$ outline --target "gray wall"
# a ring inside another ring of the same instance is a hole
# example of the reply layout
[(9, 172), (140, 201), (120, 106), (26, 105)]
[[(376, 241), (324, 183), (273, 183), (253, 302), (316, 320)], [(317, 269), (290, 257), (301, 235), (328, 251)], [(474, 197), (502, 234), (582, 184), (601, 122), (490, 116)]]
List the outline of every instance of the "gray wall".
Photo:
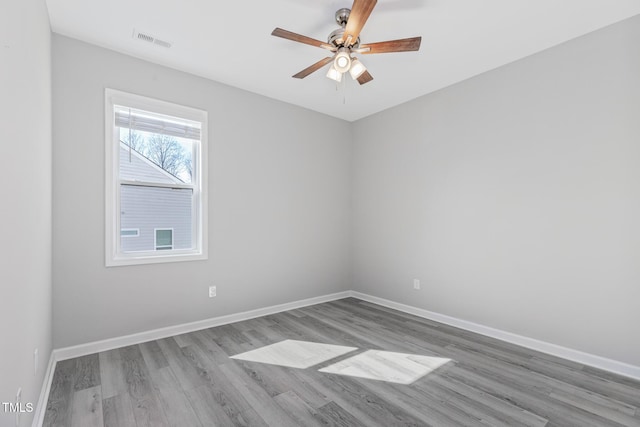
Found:
[[(640, 366), (640, 343), (637, 338), (640, 321), (640, 101), (640, 16), (623, 22), (354, 123), (354, 242), (354, 286), (357, 290), (481, 324)], [(412, 290), (412, 278), (422, 279), (422, 291)]]
[[(349, 219), (351, 128), (345, 122), (61, 36), (53, 35), (53, 106), (54, 110), (53, 215), (54, 346), (63, 347), (341, 291), (350, 287)], [(209, 259), (205, 261), (105, 268), (104, 261), (104, 87), (122, 90), (209, 111)], [(218, 297), (209, 300), (207, 288), (213, 284), (218, 286)]]
[[(51, 102), (51, 38), (47, 11), (43, 0), (22, 0), (0, 2), (0, 155), (3, 181), (0, 214), (3, 242), (0, 248), (0, 402), (14, 402), (18, 386), (23, 388), (22, 401), (36, 405), (51, 350)], [(6, 413), (0, 408), (0, 426), (15, 426), (15, 415)], [(34, 376), (34, 348), (39, 350), (39, 368)], [(32, 415), (21, 415), (21, 426), (29, 425)]]

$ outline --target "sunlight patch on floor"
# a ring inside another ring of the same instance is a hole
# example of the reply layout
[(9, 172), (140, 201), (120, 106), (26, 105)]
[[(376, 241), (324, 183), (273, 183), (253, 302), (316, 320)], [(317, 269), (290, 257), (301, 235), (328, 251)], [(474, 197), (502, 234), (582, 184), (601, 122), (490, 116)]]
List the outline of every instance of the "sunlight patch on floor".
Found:
[(351, 347), (319, 343), (293, 340), (286, 340), (277, 343), (236, 355), (230, 357), (236, 359), (301, 369), (305, 369), (358, 349), (355, 347)]
[(321, 372), (396, 383), (408, 385), (446, 364), (452, 361), (450, 359), (437, 357), (416, 355), (376, 350), (369, 350), (319, 370)]

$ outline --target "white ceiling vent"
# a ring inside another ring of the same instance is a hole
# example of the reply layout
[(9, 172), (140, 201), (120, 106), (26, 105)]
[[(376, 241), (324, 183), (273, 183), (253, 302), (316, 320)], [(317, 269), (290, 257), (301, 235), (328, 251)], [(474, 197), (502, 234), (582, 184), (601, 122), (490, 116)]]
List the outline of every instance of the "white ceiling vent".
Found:
[(154, 44), (166, 48), (171, 48), (171, 43), (160, 39), (154, 36), (147, 33), (140, 32), (134, 29), (133, 34), (133, 38), (139, 40)]

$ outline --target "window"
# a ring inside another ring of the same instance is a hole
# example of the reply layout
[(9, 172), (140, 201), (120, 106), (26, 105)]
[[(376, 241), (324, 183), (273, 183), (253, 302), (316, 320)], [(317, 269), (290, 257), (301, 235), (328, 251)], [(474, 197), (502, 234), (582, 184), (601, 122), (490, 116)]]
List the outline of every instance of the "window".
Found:
[(155, 229), (155, 250), (173, 250), (173, 229)]
[(121, 229), (121, 237), (138, 237), (139, 235), (139, 229)]
[(206, 150), (207, 112), (118, 91), (106, 89), (105, 100), (106, 216), (106, 266), (113, 266), (207, 259), (206, 208)]

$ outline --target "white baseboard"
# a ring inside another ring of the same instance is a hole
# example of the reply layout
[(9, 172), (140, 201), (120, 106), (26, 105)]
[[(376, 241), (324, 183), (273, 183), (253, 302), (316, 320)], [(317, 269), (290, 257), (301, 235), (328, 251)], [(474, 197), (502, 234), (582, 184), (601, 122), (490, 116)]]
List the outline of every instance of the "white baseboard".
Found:
[(64, 360), (118, 348), (187, 333), (268, 315), (303, 307), (345, 298), (351, 296), (349, 291), (336, 293), (272, 306), (193, 322), (146, 331), (129, 335), (57, 349), (53, 351), (56, 361)]
[(573, 349), (489, 327), (453, 317), (392, 301), (355, 291), (351, 291), (350, 296), (376, 304), (421, 317), (500, 340), (586, 365), (635, 379), (640, 381), (640, 367)]
[(53, 375), (55, 371), (56, 361), (53, 350), (52, 350), (49, 360), (46, 372), (44, 377), (40, 395), (34, 412), (32, 427), (40, 427), (43, 423), (50, 391), (52, 383)]

